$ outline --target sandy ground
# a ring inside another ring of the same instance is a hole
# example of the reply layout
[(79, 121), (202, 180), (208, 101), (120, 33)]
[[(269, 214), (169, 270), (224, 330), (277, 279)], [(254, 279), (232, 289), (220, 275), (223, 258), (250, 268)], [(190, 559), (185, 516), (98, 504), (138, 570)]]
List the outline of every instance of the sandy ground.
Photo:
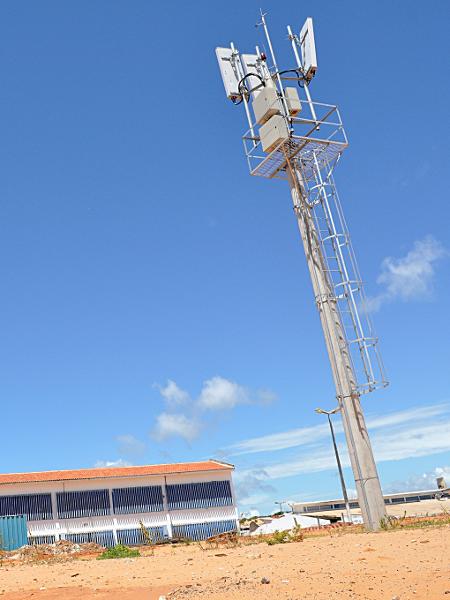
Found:
[(157, 548), (154, 556), (103, 561), (88, 559), (50, 564), (1, 565), (0, 570), (0, 600), (7, 600), (75, 600), (156, 600), (165, 595), (168, 600), (256, 600), (316, 600), (353, 599), (376, 600), (450, 599), (450, 526), (435, 528), (382, 532), (375, 534), (334, 533), (330, 537), (307, 538), (302, 542), (270, 546), (264, 543), (248, 546), (202, 550), (198, 545)]

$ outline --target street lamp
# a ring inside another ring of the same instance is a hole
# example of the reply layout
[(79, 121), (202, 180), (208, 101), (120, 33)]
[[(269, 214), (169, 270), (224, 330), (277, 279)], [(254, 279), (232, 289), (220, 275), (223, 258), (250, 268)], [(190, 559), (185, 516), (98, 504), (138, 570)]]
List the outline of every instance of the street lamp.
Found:
[(283, 511), (282, 507), (285, 502), (286, 501), (275, 501), (274, 503), (278, 505), (279, 505), (280, 509), (280, 512), (283, 513)]
[(336, 442), (335, 436), (334, 429), (332, 424), (331, 415), (335, 414), (341, 410), (339, 406), (329, 412), (320, 408), (316, 408), (315, 412), (319, 414), (323, 414), (327, 415), (331, 433), (335, 455), (340, 478), (344, 501), (345, 503), (348, 522), (352, 523), (350, 508), (347, 492), (340, 459)]

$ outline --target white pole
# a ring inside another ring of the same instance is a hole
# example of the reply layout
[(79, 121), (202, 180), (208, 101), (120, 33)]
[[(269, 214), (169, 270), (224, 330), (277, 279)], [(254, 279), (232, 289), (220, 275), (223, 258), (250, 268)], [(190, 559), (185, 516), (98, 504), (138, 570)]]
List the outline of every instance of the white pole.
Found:
[(269, 33), (264, 13), (261, 12), (262, 24), (264, 29), (272, 60), (273, 65), (276, 71), (276, 75), (279, 86), (279, 90), (281, 94), (281, 97), (286, 119), (289, 117), (289, 111), (284, 92), (282, 81), (279, 73), (277, 64)]
[[(243, 100), (246, 114), (249, 126), (249, 128), (252, 138), (255, 138), (255, 134), (252, 123), (251, 114), (248, 106), (248, 102), (247, 98), (243, 95)], [(237, 58), (236, 63), (236, 68), (239, 73), (241, 79), (245, 76), (241, 67), (241, 63), (239, 53), (236, 49), (232, 41), (230, 44), (231, 50), (232, 48), (233, 57)], [(255, 139), (253, 139), (253, 145), (257, 145)]]

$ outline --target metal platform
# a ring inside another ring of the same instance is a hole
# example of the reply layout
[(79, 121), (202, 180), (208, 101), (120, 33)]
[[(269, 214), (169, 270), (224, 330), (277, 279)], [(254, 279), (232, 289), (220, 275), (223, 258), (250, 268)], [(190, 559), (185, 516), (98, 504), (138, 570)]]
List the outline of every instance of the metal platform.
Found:
[(321, 168), (332, 166), (348, 145), (347, 140), (339, 112), (336, 106), (327, 104), (302, 102), (302, 113), (313, 113), (316, 119), (304, 116), (292, 119), (292, 130), (291, 137), (287, 142), (283, 142), (270, 153), (266, 153), (262, 150), (260, 138), (255, 132), (257, 128), (257, 123), (243, 136), (244, 147), (251, 175), (272, 178), (286, 179), (286, 161), (295, 157), (301, 161), (304, 176), (308, 179), (315, 177), (313, 168), (317, 159)]
[(252, 175), (270, 178), (286, 178), (286, 158), (291, 159), (297, 157), (301, 162), (303, 166), (302, 172), (309, 179), (314, 176), (313, 166), (315, 155), (321, 168), (334, 163), (348, 144), (341, 142), (333, 142), (328, 140), (316, 139), (293, 135), (289, 141), (279, 146), (262, 160), (250, 171)]

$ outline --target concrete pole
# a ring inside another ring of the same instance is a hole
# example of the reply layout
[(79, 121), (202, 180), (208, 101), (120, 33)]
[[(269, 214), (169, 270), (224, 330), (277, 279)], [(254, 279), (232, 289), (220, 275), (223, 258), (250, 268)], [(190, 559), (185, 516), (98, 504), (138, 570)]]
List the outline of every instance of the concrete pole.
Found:
[(360, 507), (366, 528), (370, 530), (377, 530), (386, 516), (386, 510), (375, 462), (357, 388), (356, 380), (347, 345), (334, 291), (328, 277), (317, 230), (314, 221), (312, 211), (307, 202), (307, 196), (300, 171), (296, 167), (295, 161), (288, 160), (287, 169), (292, 198), (314, 291), (316, 303), (320, 317), (336, 389), (336, 395), (341, 411), (344, 429)]

